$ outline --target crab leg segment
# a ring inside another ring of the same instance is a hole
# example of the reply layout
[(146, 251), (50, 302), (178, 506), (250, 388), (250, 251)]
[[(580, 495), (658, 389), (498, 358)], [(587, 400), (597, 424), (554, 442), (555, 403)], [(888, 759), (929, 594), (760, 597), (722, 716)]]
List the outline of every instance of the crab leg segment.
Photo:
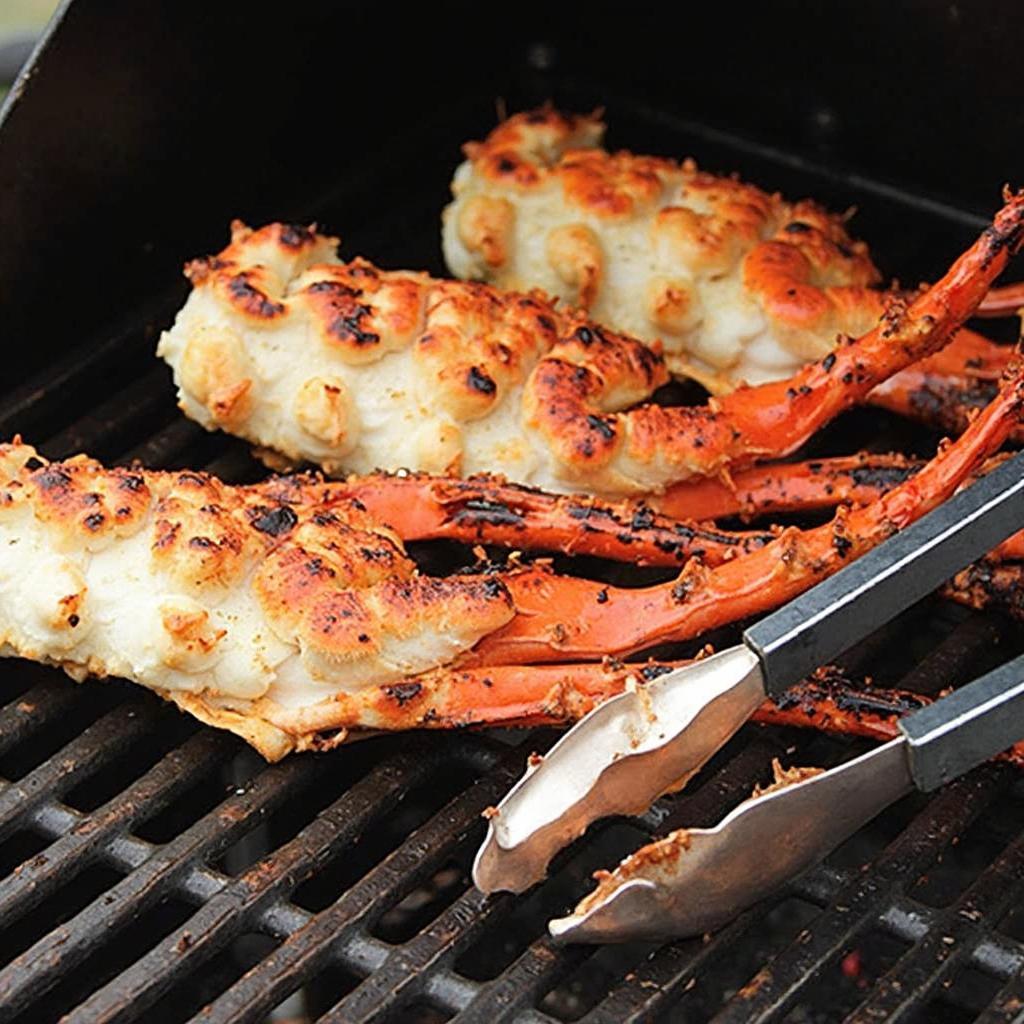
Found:
[[(925, 463), (898, 455), (875, 455), (861, 453), (854, 456), (756, 467), (732, 477), (729, 484), (709, 480), (680, 485), (651, 502), (663, 511), (691, 509), (693, 515), (706, 518), (740, 515), (753, 517), (782, 512), (796, 512), (835, 507), (841, 504), (867, 504), (917, 473)], [(1024, 560), (1024, 531), (1010, 537), (991, 552), (988, 558), (993, 561)], [(670, 565), (669, 561), (644, 553), (648, 564)], [(983, 467), (982, 472), (1002, 459), (996, 456)]]
[(625, 665), (610, 661), (602, 663), (532, 666), (496, 666), (485, 668), (442, 667), (399, 682), (337, 697), (331, 710), (332, 727), (391, 731), (421, 728), (452, 728), (470, 726), (526, 726), (573, 723), (598, 703), (632, 685), (639, 686), (676, 666), (657, 663)]
[[(472, 726), (522, 726), (567, 725), (578, 720), (598, 704), (632, 686), (640, 687), (686, 662), (651, 661), (640, 665), (610, 662), (567, 665), (514, 666), (468, 669), (441, 669), (407, 681), (341, 699), (348, 712), (335, 708), (335, 721), (348, 718), (355, 738), (361, 730), (445, 729)], [(898, 719), (930, 703), (930, 697), (903, 690), (874, 688), (857, 685), (828, 668), (790, 689), (783, 696), (766, 700), (752, 715), (753, 722), (784, 727), (809, 728), (828, 733), (866, 737), (884, 742), (898, 735)], [(999, 758), (1024, 767), (1024, 744), (1019, 744)]]
[[(743, 531), (721, 529), (709, 523), (657, 514), (647, 503), (628, 502), (612, 503), (545, 492), (507, 483), (499, 478), (476, 477), (466, 481), (415, 474), (399, 475), (376, 474), (339, 483), (316, 483), (307, 477), (280, 478), (263, 485), (267, 493), (292, 505), (308, 504), (306, 492), (312, 490), (321, 504), (356, 501), (374, 518), (389, 525), (404, 541), (440, 540), (597, 557), (644, 566), (674, 568), (694, 556), (710, 567), (766, 546), (779, 534), (779, 528)], [(707, 480), (679, 486), (656, 502), (661, 505), (669, 499), (703, 519), (741, 514), (755, 516), (781, 512), (798, 512), (872, 501), (914, 475), (925, 463), (898, 455), (861, 455), (757, 467), (736, 475), (729, 484)], [(993, 559), (1024, 559), (1024, 533), (1009, 539), (991, 553)]]
[(892, 377), (878, 387), (872, 394), (872, 402), (878, 394), (893, 390), (905, 375), (909, 380), (917, 373), (935, 378), (944, 378), (963, 387), (980, 380), (997, 382), (1014, 355), (1013, 345), (999, 344), (969, 329), (961, 328), (947, 346)]
[(679, 565), (695, 554), (711, 565), (754, 550), (772, 541), (772, 531), (725, 531), (704, 523), (661, 516), (645, 505), (634, 502), (609, 503), (571, 495), (553, 495), (486, 476), (462, 480), (414, 474), (399, 476), (379, 474), (326, 485), (324, 492), (356, 499), (376, 518), (391, 525), (406, 541), (446, 539), (472, 544), (487, 544), (523, 549), (590, 555), (637, 564)]
[[(920, 463), (899, 455), (860, 455), (789, 464), (758, 466), (732, 473), (724, 480), (706, 479), (681, 482), (650, 498), (651, 506), (665, 514), (704, 520), (734, 515), (753, 516), (831, 507), (842, 502), (866, 503), (917, 470)], [(977, 333), (961, 329), (946, 347), (885, 380), (870, 393), (869, 403), (940, 429), (960, 434), (977, 408), (983, 408), (993, 397), (1015, 350), (1010, 346), (997, 345)]]
[(832, 508), (841, 503), (866, 504), (919, 471), (922, 462), (899, 454), (858, 453), (854, 455), (792, 463), (766, 464), (731, 474), (725, 480), (701, 479), (675, 485), (661, 495), (651, 497), (650, 504), (664, 515), (706, 520), (738, 515), (749, 517)]
[[(901, 717), (931, 703), (932, 698), (905, 690), (860, 688), (840, 679), (835, 681), (824, 676), (819, 679), (809, 679), (790, 689), (781, 698), (768, 700), (752, 715), (752, 720), (765, 724), (795, 727), (809, 727), (823, 732), (870, 737), (884, 742), (900, 736), (898, 722)], [(997, 757), (1024, 768), (1024, 743), (1019, 743)]]
[[(991, 399), (997, 389), (999, 378), (1013, 357), (1013, 347), (997, 345), (971, 332), (961, 331), (950, 345), (934, 355), (911, 366), (880, 384), (870, 395), (871, 404), (944, 431), (958, 433), (963, 430), (976, 409), (984, 407)], [(1024, 440), (1024, 430), (1018, 429), (1013, 435), (1015, 440)]]
[(1012, 315), (1018, 312), (1024, 305), (1024, 282), (1018, 282), (1003, 287), (991, 289), (988, 295), (978, 308), (977, 315), (988, 317), (998, 317)]
[(831, 523), (805, 531), (789, 528), (764, 548), (710, 569), (692, 560), (675, 582), (642, 589), (614, 589), (583, 580), (558, 578), (538, 567), (505, 578), (517, 612), (508, 624), (480, 641), (468, 657), (477, 665), (559, 661), (620, 656), (662, 643), (686, 640), (730, 622), (760, 614), (781, 605), (834, 572), (944, 501), (1001, 445), (1018, 421), (1024, 397), (1024, 370), (1015, 363), (994, 402), (977, 417), (957, 442), (950, 444), (914, 476), (866, 507), (850, 510), (841, 508)]
[[(961, 604), (980, 610), (992, 608), (1000, 610), (1016, 619), (1024, 619), (1024, 565), (1018, 563), (1000, 564), (991, 559), (984, 559), (966, 568), (956, 575), (941, 591), (942, 595)], [(1020, 550), (1013, 552), (1018, 558), (1021, 554)]]

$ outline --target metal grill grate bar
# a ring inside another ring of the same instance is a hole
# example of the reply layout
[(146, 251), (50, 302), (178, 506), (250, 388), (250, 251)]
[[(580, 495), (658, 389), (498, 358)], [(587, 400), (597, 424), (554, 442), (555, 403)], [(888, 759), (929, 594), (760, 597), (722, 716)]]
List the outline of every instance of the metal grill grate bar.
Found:
[[(99, 850), (99, 857), (104, 864), (124, 874), (134, 871), (144, 865), (161, 847), (130, 834), (117, 834)], [(228, 881), (228, 877), (201, 864), (194, 864), (170, 881), (171, 893), (195, 903), (202, 903), (220, 891)], [(58, 839), (82, 827), (86, 816), (60, 803), (52, 802), (40, 806), (29, 816), (29, 823), (43, 837)]]
[(972, 964), (980, 970), (998, 977), (1008, 977), (1024, 969), (1024, 943), (998, 933), (991, 933), (986, 937), (979, 941), (974, 948), (971, 959)]
[(386, 956), (357, 988), (337, 1003), (320, 1019), (319, 1024), (336, 1024), (374, 1020), (382, 1010), (394, 1007), (421, 989), (429, 994), (435, 1003), (451, 1011), (463, 1010), (479, 993), (481, 985), (451, 971), (448, 965), (492, 923), (508, 910), (509, 900), (502, 897), (488, 898), (471, 887), (440, 916), (413, 939), (399, 947), (388, 949)]
[(197, 861), (214, 857), (269, 812), (286, 800), (296, 798), (324, 772), (325, 765), (315, 759), (297, 759), (261, 772), (244, 791), (237, 792), (170, 843), (158, 849), (103, 897), (95, 901), (65, 924), (59, 925), (0, 971), (0, 1003), (15, 1010), (23, 1009), (27, 1002), (56, 983), (62, 971), (81, 962), (95, 946), (96, 938), (125, 927), (133, 918), (169, 893), (175, 881)]
[(589, 947), (575, 946), (558, 950), (545, 938), (535, 943), (496, 979), (481, 989), (473, 1003), (455, 1018), (460, 1024), (486, 1019), (497, 1023), (518, 1019), (521, 1011), (535, 1006), (543, 995), (594, 952)]
[[(465, 842), (468, 832), (476, 826), (484, 809), (500, 796), (502, 781), (495, 778), (471, 786), (407, 839), (405, 843), (348, 890), (336, 903), (313, 919), (301, 932), (294, 933), (272, 956), (261, 963), (203, 1012), (207, 1022), (236, 1021), (241, 1014), (254, 1017), (278, 1004), (296, 984), (306, 980), (358, 929), (366, 927), (404, 894), (430, 875)], [(375, 976), (372, 986), (378, 1010), (407, 998), (403, 988), (415, 980), (416, 970), (403, 949), (401, 982), (382, 991)], [(355, 1021), (362, 1018), (349, 1007), (347, 999), (322, 1018), (325, 1023), (331, 1020)]]
[(133, 368), (140, 368), (148, 355), (139, 343), (137, 324), (110, 331), (100, 338), (75, 348), (57, 359), (44, 371), (6, 395), (0, 413), (0, 438), (6, 439), (18, 433), (28, 436), (44, 429), (44, 424), (53, 418), (67, 416), (69, 404), (72, 409), (92, 406), (92, 399), (106, 392), (105, 378), (128, 379)]
[(997, 622), (991, 618), (973, 614), (961, 622), (936, 645), (934, 649), (903, 677), (899, 687), (919, 693), (934, 694), (945, 688), (960, 685), (983, 673), (978, 662), (984, 664), (985, 654), (998, 653), (999, 631)]
[(159, 468), (168, 466), (187, 451), (205, 441), (210, 444), (215, 443), (215, 438), (190, 420), (178, 418), (143, 442), (132, 447), (121, 455), (121, 461), (126, 463), (136, 461), (149, 468)]
[[(510, 766), (518, 757), (505, 759), (504, 770), (497, 770), (455, 800), (354, 887), (331, 911), (321, 915), (326, 938), (337, 929), (365, 927), (396, 901), (417, 880), (428, 876), (461, 846), (465, 848), (470, 832), (476, 830), (483, 810), (498, 799), (514, 774)], [(323, 1023), (363, 1021), (383, 1010), (398, 1006), (420, 990), (427, 974), (448, 967), (457, 955), (484, 930), (508, 910), (511, 901), (506, 898), (489, 899), (471, 888), (412, 940), (390, 954), (369, 978), (322, 1017)], [(448, 1009), (458, 1010), (465, 1006), (464, 996), (475, 994), (477, 986), (471, 984), (444, 986), (436, 980), (433, 986), (435, 1000)], [(415, 851), (417, 847), (430, 851), (428, 859)], [(338, 937), (345, 938), (345, 932), (338, 930)]]
[(117, 708), (86, 729), (57, 755), (48, 759), (21, 781), (0, 786), (0, 837), (9, 833), (17, 824), (18, 816), (27, 813), (41, 802), (61, 796), (84, 778), (94, 774), (144, 735), (158, 717), (160, 709), (151, 703), (133, 701)]
[(871, 996), (847, 1018), (849, 1022), (865, 1022), (883, 1019), (896, 1024), (919, 1012), (922, 1002), (931, 997), (962, 963), (968, 960), (979, 939), (1010, 907), (1019, 901), (1024, 884), (1024, 835), (1007, 848), (954, 905), (947, 909), (933, 924), (925, 938), (878, 981)]
[(928, 868), (948, 842), (963, 831), (997, 795), (1001, 783), (1008, 782), (1007, 773), (988, 767), (958, 780), (936, 795), (875, 861), (870, 872), (855, 878), (848, 889), (840, 894), (831, 907), (814, 922), (808, 934), (782, 952), (768, 965), (715, 1017), (716, 1023), (766, 1021), (789, 1007), (805, 987), (864, 930), (877, 921), (883, 907), (891, 903), (905, 878), (916, 877)]
[(46, 440), (42, 447), (49, 456), (65, 457), (84, 451), (95, 457), (106, 458), (108, 445), (125, 436), (146, 432), (170, 421), (176, 413), (173, 403), (168, 401), (166, 368), (157, 364), (138, 380), (95, 405), (88, 413)]
[[(36, 686), (4, 707), (0, 713), (0, 755), (23, 743), (51, 723), (74, 712), (77, 707), (88, 702), (88, 695), (80, 688), (69, 685), (66, 679), (54, 679), (51, 675), (45, 682)], [(36, 670), (34, 666), (28, 670), (34, 674)]]
[(664, 946), (632, 972), (631, 977), (620, 981), (602, 1002), (582, 1019), (587, 1024), (599, 1024), (613, 1020), (628, 1024), (649, 1020), (651, 1014), (665, 1011), (677, 1003), (682, 995), (690, 989), (702, 972), (713, 971), (716, 963), (729, 956), (732, 950), (759, 927), (770, 909), (768, 904), (748, 911), (716, 933), (706, 942), (692, 941)]
[(1016, 975), (1009, 979), (999, 990), (989, 1005), (977, 1019), (976, 1024), (1015, 1024), (1021, 1020), (1021, 1012), (1024, 1007), (1024, 971), (1019, 971)]
[(84, 816), (48, 848), (44, 858), (34, 858), (23, 865), (20, 871), (0, 880), (0, 918), (8, 920), (26, 911), (53, 893), (65, 881), (101, 855), (101, 851), (113, 838), (132, 826), (142, 815), (157, 813), (200, 778), (213, 771), (222, 755), (223, 745), (218, 734), (203, 731), (195, 735), (179, 748), (172, 751), (137, 781), (94, 812)]
[(372, 776), (363, 779), (320, 814), (294, 839), (232, 882), (206, 904), (182, 926), (167, 937), (110, 984), (101, 988), (66, 1017), (68, 1024), (114, 1019), (129, 1005), (135, 1013), (152, 1005), (154, 1000), (243, 930), (249, 920), (270, 902), (286, 894), (373, 823), (374, 819), (388, 812), (410, 788), (423, 779), (437, 761), (410, 750), (379, 766)]

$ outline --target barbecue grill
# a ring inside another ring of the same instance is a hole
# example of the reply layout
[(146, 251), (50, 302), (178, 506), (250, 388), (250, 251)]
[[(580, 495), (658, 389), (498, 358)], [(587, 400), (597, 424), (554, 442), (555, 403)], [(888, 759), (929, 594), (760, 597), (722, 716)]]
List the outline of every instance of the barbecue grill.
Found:
[[(866, 748), (860, 740), (747, 726), (681, 795), (659, 801), (644, 818), (601, 823), (557, 859), (547, 882), (523, 897), (483, 897), (467, 879), (486, 809), (519, 777), (528, 753), (551, 745), (552, 732), (397, 735), (268, 766), (234, 738), (200, 726), (141, 690), (112, 680), (75, 685), (53, 670), (8, 660), (0, 700), (0, 1018), (39, 1021), (402, 1021), (855, 1021), (1019, 1021), (1024, 1003), (1024, 779), (1008, 765), (986, 765), (931, 797), (915, 794), (890, 809), (814, 869), (712, 936), (661, 946), (553, 949), (544, 924), (587, 891), (591, 871), (682, 823), (708, 826), (768, 776), (770, 761), (831, 766)], [(863, 4), (843, 27), (795, 2), (750, 12), (680, 11), (677, 25), (662, 11), (518, 9), (497, 32), (473, 5), (427, 5), (406, 12), (326, 3), (209, 5), (194, 0), (65, 4), (8, 103), (0, 129), (0, 297), (6, 341), (0, 434), (19, 432), (53, 458), (84, 450), (105, 460), (208, 469), (234, 482), (261, 474), (241, 443), (205, 432), (176, 413), (168, 371), (152, 357), (156, 331), (169, 322), (185, 291), (178, 269), (185, 258), (220, 247), (230, 218), (315, 220), (343, 235), (343, 252), (440, 273), (439, 216), (461, 143), (493, 125), (497, 97), (514, 110), (551, 98), (572, 110), (605, 105), (614, 146), (681, 156), (838, 208), (858, 204), (856, 226), (886, 270), (928, 277), (979, 228), (1005, 176), (1020, 173), (1024, 127), (1016, 71), (1024, 10), (1002, 9), (998, 22), (968, 23), (968, 11), (945, 3)], [(1024, 649), (1023, 633), (1001, 617), (957, 608), (930, 598), (846, 656), (850, 678), (930, 693), (965, 681)], [(875, 410), (852, 412), (813, 440), (813, 453), (933, 448), (935, 437)], [(423, 545), (417, 556), (436, 565), (459, 556), (442, 545)]]

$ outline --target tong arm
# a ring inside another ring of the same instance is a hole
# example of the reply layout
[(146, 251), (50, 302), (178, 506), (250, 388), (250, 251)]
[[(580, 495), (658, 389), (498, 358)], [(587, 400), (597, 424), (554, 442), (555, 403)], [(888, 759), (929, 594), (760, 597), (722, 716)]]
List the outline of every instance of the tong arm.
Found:
[(1020, 453), (856, 561), (746, 630), (743, 640), (760, 656), (767, 693), (780, 693), (841, 653), (855, 640), (864, 637), (946, 581), (953, 573), (996, 546), (1024, 523), (1024, 453)]
[(907, 739), (910, 770), (916, 786), (923, 791), (930, 791), (959, 776), (983, 761), (1008, 748), (1024, 735), (1024, 654), (930, 705), (908, 716), (900, 722), (900, 727)]

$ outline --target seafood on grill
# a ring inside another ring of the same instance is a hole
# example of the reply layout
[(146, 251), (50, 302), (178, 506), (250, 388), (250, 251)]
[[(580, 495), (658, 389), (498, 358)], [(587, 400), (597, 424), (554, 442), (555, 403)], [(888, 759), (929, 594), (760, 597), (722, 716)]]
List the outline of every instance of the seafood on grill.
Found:
[(595, 319), (650, 343), (661, 342), (672, 371), (696, 377), (716, 392), (742, 380), (752, 383), (789, 377), (806, 362), (827, 356), (839, 334), (858, 336), (871, 328), (884, 309), (879, 275), (864, 244), (849, 237), (844, 219), (810, 201), (790, 202), (748, 183), (699, 170), (695, 163), (601, 149), (605, 126), (596, 115), (571, 115), (546, 107), (508, 117), (482, 142), (469, 143), (452, 183), (453, 200), (443, 214), (443, 243), (447, 266), (457, 276), (517, 289), (537, 288), (588, 311)]
[(333, 241), (310, 230), (275, 224), (254, 232), (236, 223), (231, 245), (217, 256), (188, 265), (194, 290), (157, 350), (172, 365), (183, 411), (209, 429), (222, 428), (295, 462), (311, 461), (331, 473), (404, 469), (465, 475), (488, 471), (547, 489), (616, 496), (656, 493), (691, 477), (713, 476), (794, 451), (819, 428), (905, 368), (943, 348), (972, 313), (1021, 241), (1024, 197), (1008, 195), (992, 225), (934, 286), (907, 304), (894, 301), (876, 326), (855, 340), (848, 339), (786, 380), (737, 389), (702, 406), (639, 405), (669, 378), (664, 363), (652, 349), (533, 294), (504, 292), (483, 284), (436, 280), (413, 272), (380, 270), (362, 260), (339, 262)]
[[(713, 519), (741, 517), (759, 520), (776, 513), (804, 513), (872, 502), (919, 472), (926, 462), (900, 455), (860, 455), (758, 466), (734, 475), (728, 483), (706, 479), (678, 486), (655, 501), (606, 502), (591, 498), (553, 494), (485, 476), (462, 479), (415, 474), (372, 474), (329, 485), (331, 494), (356, 499), (384, 524), (395, 523), (405, 541), (451, 540), (465, 544), (589, 556), (647, 567), (677, 568), (693, 557), (711, 567), (766, 546), (783, 531), (777, 524), (739, 529), (718, 526)], [(998, 561), (1024, 559), (1024, 530), (1003, 542), (988, 557)], [(675, 506), (691, 515), (665, 514), (664, 505)], [(985, 472), (1003, 458), (997, 455), (981, 468)]]
[[(803, 531), (791, 527), (712, 566), (695, 557), (669, 582), (630, 590), (556, 572), (544, 561), (435, 578), (418, 572), (402, 542), (403, 500), (391, 502), (385, 526), (352, 491), (359, 483), (296, 477), (232, 487), (204, 474), (105, 467), (83, 456), (51, 464), (20, 441), (0, 448), (0, 651), (63, 667), (73, 677), (120, 675), (150, 688), (204, 721), (238, 733), (273, 760), (294, 749), (325, 749), (343, 741), (350, 731), (572, 720), (624, 685), (642, 685), (647, 668), (618, 660), (660, 644), (698, 638), (712, 628), (769, 610), (813, 585), (944, 500), (995, 452), (1018, 424), (1024, 399), (1024, 369), (1013, 363), (996, 396), (959, 437), (900, 484), (860, 508), (840, 508), (830, 523)], [(421, 513), (413, 508), (411, 532), (425, 533)], [(471, 526), (486, 541), (486, 521)]]
[[(860, 736), (883, 741), (895, 739), (902, 735), (899, 728), (899, 719), (932, 703), (935, 697), (906, 690), (877, 687), (868, 680), (848, 680), (836, 666), (825, 666), (808, 679), (791, 688), (784, 695), (771, 697), (755, 712), (753, 719), (763, 724), (813, 729), (834, 734)], [(1020, 742), (998, 756), (998, 760), (1006, 761), (1019, 767), (1024, 767), (1024, 742)]]
[[(794, 204), (735, 178), (702, 173), (691, 159), (681, 162), (601, 149), (605, 126), (596, 115), (568, 115), (548, 107), (510, 116), (483, 141), (465, 145), (466, 159), (454, 175), (453, 200), (442, 216), (446, 262), (456, 277), (520, 289), (539, 288), (608, 325), (661, 348), (671, 372), (694, 377), (715, 393), (731, 390), (738, 383), (781, 379), (832, 350), (840, 336), (865, 334), (884, 312), (887, 297), (865, 245), (847, 236), (844, 219), (807, 200)], [(871, 402), (947, 429), (962, 429), (964, 410), (986, 404), (977, 383), (997, 380), (1006, 360), (1005, 349), (972, 332), (962, 331), (946, 356), (891, 380), (871, 394)], [(979, 305), (979, 315), (999, 316), (1024, 308), (1024, 283), (994, 289)]]

